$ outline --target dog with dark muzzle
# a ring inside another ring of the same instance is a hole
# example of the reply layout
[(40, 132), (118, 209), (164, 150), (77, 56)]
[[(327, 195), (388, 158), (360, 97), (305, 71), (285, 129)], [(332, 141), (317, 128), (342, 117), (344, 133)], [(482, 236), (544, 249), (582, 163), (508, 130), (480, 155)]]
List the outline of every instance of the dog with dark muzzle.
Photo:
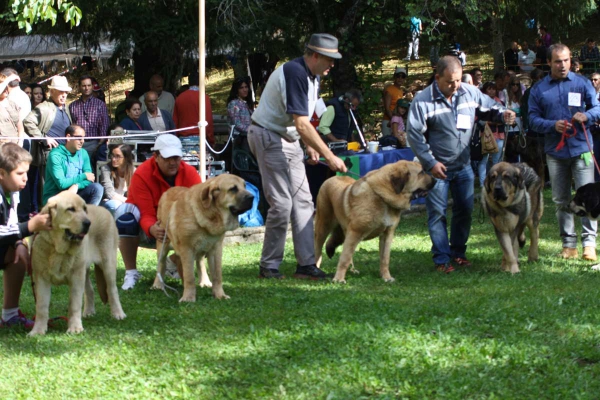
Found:
[(600, 216), (600, 182), (589, 183), (578, 188), (574, 197), (569, 205), (569, 210), (573, 213), (580, 217), (586, 217), (591, 220), (598, 220)]
[(528, 262), (538, 261), (539, 225), (543, 212), (542, 181), (532, 168), (525, 164), (510, 164), (503, 161), (490, 168), (484, 183), (484, 190), (482, 194), (482, 204), (494, 227), (496, 235), (503, 251), (502, 270), (509, 271), (514, 274), (520, 272), (518, 264), (518, 255), (519, 247), (523, 247), (525, 243), (524, 229), (526, 225), (530, 233), (530, 246), (528, 256)]

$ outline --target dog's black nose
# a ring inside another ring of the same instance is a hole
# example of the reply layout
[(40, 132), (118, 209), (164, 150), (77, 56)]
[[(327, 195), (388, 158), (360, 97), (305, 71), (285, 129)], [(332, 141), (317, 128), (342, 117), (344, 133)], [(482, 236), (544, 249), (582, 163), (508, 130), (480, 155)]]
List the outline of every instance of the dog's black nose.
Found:
[(91, 226), (91, 221), (88, 219), (86, 219), (82, 221), (82, 230), (85, 234), (86, 233), (89, 231), (90, 224)]

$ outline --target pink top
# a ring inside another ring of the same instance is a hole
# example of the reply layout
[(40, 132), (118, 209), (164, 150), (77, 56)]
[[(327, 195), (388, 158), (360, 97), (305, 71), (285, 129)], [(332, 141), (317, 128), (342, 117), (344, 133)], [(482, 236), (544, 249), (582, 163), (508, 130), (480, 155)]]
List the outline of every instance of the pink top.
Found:
[(395, 115), (394, 115), (391, 120), (391, 124), (397, 123), (398, 125), (398, 131), (405, 131), (404, 121), (403, 121), (402, 117)]

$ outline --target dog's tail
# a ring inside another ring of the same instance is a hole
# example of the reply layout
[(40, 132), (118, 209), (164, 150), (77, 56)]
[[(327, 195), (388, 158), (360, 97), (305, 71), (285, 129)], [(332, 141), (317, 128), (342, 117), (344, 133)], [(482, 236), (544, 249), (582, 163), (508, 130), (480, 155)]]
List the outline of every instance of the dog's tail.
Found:
[(94, 266), (94, 270), (96, 279), (96, 281), (98, 292), (103, 303), (106, 304), (108, 303), (108, 293), (107, 284), (104, 275), (103, 271), (100, 267), (96, 266)]
[(336, 248), (344, 242), (345, 236), (343, 231), (340, 225), (337, 225), (333, 230), (330, 236), (327, 241), (326, 246), (326, 252), (327, 256), (331, 259), (335, 253)]

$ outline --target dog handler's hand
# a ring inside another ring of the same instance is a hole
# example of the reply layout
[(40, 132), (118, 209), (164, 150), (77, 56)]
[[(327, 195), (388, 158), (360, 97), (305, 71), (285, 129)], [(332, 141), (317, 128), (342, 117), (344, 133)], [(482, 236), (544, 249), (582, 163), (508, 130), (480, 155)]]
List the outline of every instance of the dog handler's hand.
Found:
[(558, 133), (562, 134), (564, 132), (565, 128), (567, 129), (571, 128), (571, 124), (568, 121), (564, 120), (558, 120), (555, 124), (555, 129)]
[(159, 226), (159, 222), (158, 221), (153, 225), (151, 226), (149, 230), (151, 235), (158, 241), (164, 241), (165, 235), (165, 230)]
[(306, 151), (308, 158), (306, 162), (311, 165), (317, 165), (320, 157), (318, 152), (311, 147), (307, 145), (306, 147)]
[(572, 120), (576, 122), (583, 123), (587, 122), (588, 118), (585, 114), (586, 113), (578, 112), (577, 113), (573, 115)]
[(340, 172), (344, 173), (347, 172), (347, 168), (343, 161), (339, 157), (335, 156), (334, 156), (329, 159), (327, 159), (328, 165), (331, 170), (335, 172)]
[(15, 257), (13, 263), (16, 264), (20, 261), (24, 262), (27, 267), (30, 263), (29, 258), (30, 260), (28, 248), (24, 245), (18, 245), (15, 249)]
[(52, 230), (51, 217), (49, 214), (37, 214), (28, 221), (28, 230), (31, 232), (38, 232), (46, 230)]
[(435, 164), (431, 171), (432, 176), (438, 179), (446, 179), (446, 169), (445, 165), (440, 162), (437, 162), (439, 163)]
[(512, 125), (515, 121), (515, 119), (516, 115), (514, 111), (510, 110), (506, 110), (503, 115), (504, 122), (509, 125)]

